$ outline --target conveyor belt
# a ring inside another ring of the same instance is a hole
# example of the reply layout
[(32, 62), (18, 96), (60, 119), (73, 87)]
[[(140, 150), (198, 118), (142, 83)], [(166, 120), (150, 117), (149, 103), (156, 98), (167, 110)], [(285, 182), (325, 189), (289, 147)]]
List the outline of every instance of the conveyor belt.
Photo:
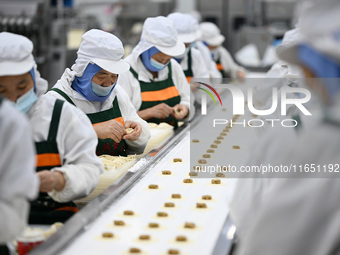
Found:
[[(194, 183), (183, 183), (183, 179), (190, 178), (188, 174), (190, 170), (190, 145), (191, 141), (189, 125), (184, 125), (176, 131), (172, 139), (153, 157), (146, 155), (143, 159), (143, 163), (137, 171), (128, 173), (120, 180), (112, 185), (73, 217), (64, 227), (48, 240), (33, 251), (32, 254), (121, 254), (129, 254), (129, 248), (139, 248), (143, 254), (167, 254), (169, 249), (179, 250), (181, 254), (216, 254), (227, 251), (231, 245), (231, 239), (226, 238), (226, 233), (231, 226), (231, 222), (227, 221), (228, 213), (227, 201), (231, 198), (236, 179), (221, 178), (221, 184), (211, 184), (211, 178), (192, 178)], [(237, 152), (229, 150), (226, 156), (229, 161), (236, 157), (240, 160), (246, 155), (248, 146), (256, 135), (252, 130), (241, 127), (234, 127), (222, 145), (218, 153), (222, 153), (237, 141), (238, 137), (243, 137), (247, 134), (248, 138)], [(116, 236), (111, 239), (105, 239), (101, 237), (103, 232), (111, 232)], [(183, 227), (185, 222), (192, 222), (196, 224), (196, 229), (187, 229)], [(151, 236), (151, 241), (141, 241), (137, 238), (144, 233)], [(123, 220), (127, 226), (118, 227), (113, 224), (113, 220)], [(160, 224), (160, 229), (152, 229), (147, 226), (152, 221)], [(224, 95), (225, 108), (229, 108), (232, 100), (228, 99), (229, 95)], [(178, 235), (184, 235), (188, 241), (180, 242), (175, 240)], [(200, 122), (202, 117), (198, 117), (191, 125), (193, 130)], [(176, 203), (174, 208), (163, 207), (165, 202)], [(131, 210), (136, 214), (132, 216), (123, 215), (124, 210)], [(207, 208), (200, 209), (196, 208), (196, 203), (205, 203)], [(148, 184), (157, 184), (160, 188), (152, 190), (148, 188)], [(173, 193), (178, 193), (182, 195), (181, 199), (170, 198)], [(163, 218), (157, 216), (157, 212), (165, 212), (169, 215)], [(202, 195), (212, 195), (212, 200), (202, 200)], [(170, 170), (172, 175), (162, 175), (161, 170)], [(174, 163), (173, 158), (181, 158), (183, 162)], [(233, 117), (231, 111), (225, 111), (229, 118)]]

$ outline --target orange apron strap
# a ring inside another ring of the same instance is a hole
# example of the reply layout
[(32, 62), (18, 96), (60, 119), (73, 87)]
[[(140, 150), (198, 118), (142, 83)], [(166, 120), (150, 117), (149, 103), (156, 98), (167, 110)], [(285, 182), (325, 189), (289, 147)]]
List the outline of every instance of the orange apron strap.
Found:
[(54, 210), (57, 211), (70, 211), (75, 212), (75, 213), (79, 211), (80, 210), (76, 207), (68, 206), (64, 207), (61, 207), (57, 209)]
[(56, 166), (60, 166), (61, 165), (61, 161), (60, 156), (58, 153), (43, 153), (45, 154), (40, 154), (36, 155), (37, 165), (37, 167)]
[(155, 91), (145, 91), (141, 93), (142, 99), (142, 101), (146, 102), (151, 101), (164, 101), (170, 99), (174, 97), (179, 96), (179, 93), (176, 87), (175, 86), (171, 86), (161, 90)]
[(217, 63), (216, 65), (218, 70), (221, 71), (223, 71), (223, 67), (221, 63)]
[[(123, 117), (120, 117), (113, 119), (120, 123), (124, 126), (124, 121)], [(98, 125), (99, 124), (104, 122), (100, 122), (98, 123), (92, 124), (92, 126)]]

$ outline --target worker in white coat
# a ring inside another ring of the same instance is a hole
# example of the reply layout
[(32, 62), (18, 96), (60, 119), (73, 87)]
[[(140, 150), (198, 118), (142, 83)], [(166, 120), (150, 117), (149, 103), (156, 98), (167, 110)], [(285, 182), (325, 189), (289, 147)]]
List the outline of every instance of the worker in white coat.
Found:
[[(6, 244), (13, 241), (24, 229), (27, 224), (29, 209), (29, 201), (34, 199), (38, 196), (39, 182), (37, 175), (35, 173), (35, 153), (34, 144), (30, 132), (26, 131), (30, 129), (27, 119), (6, 99), (0, 97), (0, 177), (0, 210), (1, 214), (0, 221), (0, 254), (9, 254), (9, 250)], [(2, 64), (0, 64), (0, 70), (2, 69)]]
[(228, 51), (222, 46), (223, 41), (224, 43), (225, 37), (221, 33), (219, 28), (215, 24), (211, 22), (202, 22), (200, 25), (202, 36), (202, 40), (207, 46), (210, 50), (212, 58), (216, 64), (217, 68), (221, 73), (224, 78), (230, 78), (243, 80), (245, 77), (245, 69), (235, 63), (232, 57)]
[(209, 73), (205, 63), (201, 54), (199, 50), (193, 47), (192, 48), (193, 44), (196, 40), (200, 39), (201, 35), (198, 22), (193, 16), (189, 14), (177, 13), (170, 13), (167, 17), (173, 21), (178, 34), (178, 38), (184, 43), (186, 48), (184, 53), (173, 58), (178, 62), (179, 62), (184, 72), (187, 79), (188, 83), (190, 83), (191, 78), (205, 79), (209, 79)]
[[(282, 60), (277, 61), (266, 74), (264, 78), (258, 81), (259, 85), (254, 89), (253, 96), (253, 103), (256, 109), (270, 109), (273, 103), (273, 88), (277, 89), (278, 93), (278, 98), (280, 102), (282, 88), (284, 88), (287, 86), (295, 88), (303, 86), (302, 80), (303, 74), (301, 70), (298, 66), (296, 66), (288, 63)], [(295, 41), (299, 40), (299, 33), (297, 28), (295, 28), (286, 32), (283, 38), (282, 44), (278, 45), (277, 48), (279, 50), (284, 49), (288, 45), (295, 42)], [(300, 111), (294, 104), (290, 104), (287, 108), (287, 114), (293, 118), (297, 123), (296, 130), (299, 130), (303, 126)], [(298, 93), (288, 93), (286, 98), (293, 99), (297, 99), (302, 96)], [(270, 115), (270, 118), (282, 119), (279, 108), (277, 111)], [(287, 118), (287, 116), (282, 117)]]
[[(339, 173), (340, 143), (340, 118), (339, 114), (340, 100), (340, 42), (339, 38), (340, 22), (338, 17), (340, 9), (340, 1), (328, 0), (314, 3), (303, 11), (298, 24), (301, 35), (300, 41), (292, 43), (289, 47), (277, 52), (279, 57), (288, 63), (298, 65), (303, 69), (307, 84), (323, 105), (324, 111), (324, 118), (317, 126), (310, 128), (298, 136), (285, 139), (275, 136), (276, 148), (270, 148), (275, 157), (268, 158), (269, 152), (263, 149), (263, 158), (257, 158), (258, 163), (268, 160), (273, 164), (277, 163), (290, 164), (303, 167), (303, 171), (286, 173), (286, 178), (278, 179), (252, 179), (246, 187), (244, 182), (237, 187), (231, 209), (231, 215), (236, 226), (242, 226), (245, 219), (249, 224), (245, 227), (241, 228), (239, 246), (237, 254), (280, 254), (340, 254), (339, 242), (340, 236), (340, 208), (337, 195), (340, 191)], [(252, 217), (244, 215), (246, 210)], [(241, 210), (239, 204), (243, 204)]]
[[(121, 41), (115, 35), (96, 29), (92, 29), (84, 34), (77, 54), (78, 56), (75, 63), (71, 69), (67, 68), (61, 78), (51, 90), (46, 94), (54, 96), (60, 99), (66, 100), (80, 109), (88, 116), (98, 137), (98, 145), (96, 151), (97, 155), (109, 154), (115, 156), (125, 156), (128, 154), (142, 154), (150, 136), (150, 132), (147, 123), (138, 116), (127, 94), (120, 84), (127, 86), (123, 83), (117, 84), (118, 77), (129, 70), (129, 64), (121, 58), (125, 52)], [(129, 134), (125, 130), (132, 127), (133, 132)]]
[(103, 165), (95, 153), (97, 142), (96, 135), (88, 119), (85, 114), (71, 105), (48, 95), (41, 96), (47, 88), (47, 82), (42, 79), (38, 71), (32, 54), (33, 46), (32, 42), (26, 37), (2, 31), (0, 35), (0, 63), (1, 67), (0, 84), (0, 94), (14, 102), (17, 108), (26, 114), (29, 119), (32, 136), (36, 146), (36, 165), (37, 175), (40, 179), (39, 198), (31, 203), (29, 222), (33, 224), (51, 224), (57, 221), (64, 222), (79, 210), (71, 200), (87, 196), (94, 188), (98, 182), (99, 174), (103, 172)]
[(185, 50), (185, 46), (183, 42), (178, 39), (177, 32), (172, 21), (165, 17), (160, 16), (153, 18), (147, 18), (144, 24), (141, 39), (130, 55), (126, 57), (126, 61), (131, 65), (130, 72), (124, 73), (120, 76), (120, 80), (128, 94), (139, 116), (145, 120), (156, 123), (166, 122), (177, 128), (178, 120), (185, 120), (193, 111), (189, 113), (190, 105), (190, 87), (187, 81), (180, 65), (171, 57), (183, 54)]

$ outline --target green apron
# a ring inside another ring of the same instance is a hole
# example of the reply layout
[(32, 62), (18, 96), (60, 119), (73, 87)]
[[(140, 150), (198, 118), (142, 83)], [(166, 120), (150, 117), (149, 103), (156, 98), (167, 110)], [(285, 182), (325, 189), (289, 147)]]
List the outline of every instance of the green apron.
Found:
[[(105, 154), (116, 156), (127, 156), (126, 150), (127, 146), (126, 142), (122, 139), (118, 144), (112, 138), (108, 138), (106, 139), (98, 139), (98, 144), (96, 150), (96, 154), (99, 156)], [(96, 113), (86, 114), (90, 120), (93, 125), (113, 119), (119, 122), (124, 126), (124, 120), (121, 114), (117, 97), (113, 101), (113, 107), (107, 110), (102, 111)], [(76, 106), (75, 104), (67, 94), (61, 90), (56, 88), (52, 88), (51, 90), (56, 92), (62, 96), (70, 103)]]
[(192, 65), (192, 60), (191, 49), (189, 49), (188, 56), (188, 68), (185, 70), (184, 71), (185, 76), (186, 76), (188, 82), (190, 85), (190, 81), (193, 76)]
[[(46, 193), (40, 191), (39, 196), (36, 200), (31, 202), (31, 206), (29, 218), (29, 224), (52, 224), (56, 222), (64, 222), (68, 219), (79, 210), (73, 202), (61, 203), (55, 201)], [(58, 131), (59, 122), (62, 109), (64, 101), (57, 99), (55, 103), (53, 111), (52, 118), (50, 125), (47, 141), (35, 142), (37, 154), (37, 164), (36, 171), (49, 170), (55, 167), (60, 167), (62, 164), (59, 153), (56, 139)]]
[[(161, 103), (164, 103), (172, 107), (180, 103), (180, 96), (177, 89), (174, 85), (172, 78), (172, 73), (171, 62), (168, 65), (168, 70), (169, 70), (167, 79), (163, 81), (158, 81), (146, 82), (138, 80), (138, 74), (130, 66), (130, 71), (139, 82), (141, 90), (142, 103), (139, 110), (143, 110), (157, 105)], [(163, 119), (153, 118), (147, 120), (148, 122), (152, 122), (158, 124), (162, 122), (165, 122), (177, 128), (178, 127), (178, 123), (177, 119), (170, 115), (169, 117)]]
[(221, 63), (220, 58), (219, 58), (215, 61), (217, 69), (219, 70), (222, 75), (223, 78), (231, 78), (231, 76), (226, 72), (225, 72)]

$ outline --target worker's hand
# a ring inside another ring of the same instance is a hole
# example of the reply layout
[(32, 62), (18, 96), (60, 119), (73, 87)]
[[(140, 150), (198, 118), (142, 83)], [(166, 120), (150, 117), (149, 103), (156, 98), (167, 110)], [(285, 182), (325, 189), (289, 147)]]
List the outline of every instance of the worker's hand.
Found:
[(173, 116), (177, 119), (180, 120), (184, 118), (188, 115), (189, 110), (187, 106), (180, 104), (178, 104), (173, 107), (174, 111), (174, 112)]
[(174, 112), (173, 108), (168, 105), (164, 103), (161, 103), (153, 107), (149, 108), (151, 112), (152, 117), (161, 119), (166, 118), (172, 114), (174, 113)]
[(130, 134), (126, 134), (126, 131), (125, 134), (123, 137), (123, 139), (129, 140), (131, 141), (135, 141), (139, 138), (142, 131), (142, 128), (140, 124), (136, 122), (130, 121), (126, 121), (125, 124), (125, 129), (130, 128), (134, 129), (134, 131)]
[(115, 120), (110, 120), (97, 124), (93, 125), (94, 128), (97, 134), (98, 138), (103, 139), (109, 138), (113, 139), (116, 143), (119, 143), (124, 135), (126, 134), (124, 126), (119, 122)]
[(195, 83), (191, 83), (190, 86), (192, 92), (194, 92), (198, 91), (198, 89), (200, 86), (200, 84), (196, 82)]
[(40, 184), (39, 191), (42, 192), (49, 192), (53, 190), (62, 191), (65, 185), (65, 179), (62, 173), (58, 171), (54, 171), (44, 170), (37, 173), (37, 174), (40, 180)]
[(241, 71), (237, 71), (237, 78), (241, 81), (243, 82), (245, 79), (245, 72)]

